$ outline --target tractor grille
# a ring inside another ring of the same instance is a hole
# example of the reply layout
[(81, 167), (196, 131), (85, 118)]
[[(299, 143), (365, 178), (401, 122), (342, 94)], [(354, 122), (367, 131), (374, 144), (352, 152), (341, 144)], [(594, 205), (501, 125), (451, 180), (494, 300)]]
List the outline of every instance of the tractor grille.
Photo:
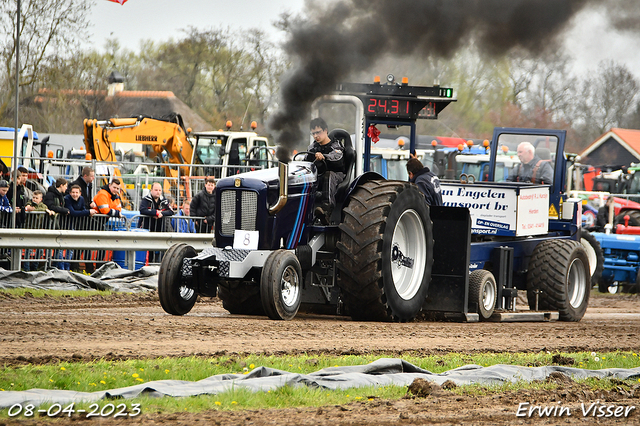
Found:
[(242, 193), (241, 206), (242, 211), (241, 230), (254, 231), (256, 228), (257, 204), (257, 193), (253, 192), (243, 191)]
[[(222, 235), (233, 235), (235, 230), (241, 230), (252, 231), (256, 230), (257, 206), (257, 193), (250, 191), (224, 190), (221, 195), (221, 208), (220, 212), (221, 228)], [(236, 223), (236, 219), (239, 215), (241, 219), (238, 227)], [(240, 195), (240, 203), (237, 202), (237, 195)], [(238, 216), (237, 208), (241, 208)]]

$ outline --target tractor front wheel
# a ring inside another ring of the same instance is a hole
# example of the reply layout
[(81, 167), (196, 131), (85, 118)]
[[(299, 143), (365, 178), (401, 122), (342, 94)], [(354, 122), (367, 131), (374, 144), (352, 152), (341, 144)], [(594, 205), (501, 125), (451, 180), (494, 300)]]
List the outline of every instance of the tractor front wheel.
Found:
[(158, 293), (161, 305), (166, 312), (173, 315), (185, 315), (192, 309), (196, 302), (197, 296), (193, 283), (183, 277), (182, 270), (183, 260), (186, 258), (196, 257), (196, 253), (194, 248), (184, 243), (179, 243), (170, 247), (165, 254), (161, 263), (158, 278)]
[(271, 319), (278, 320), (289, 320), (293, 319), (298, 311), (301, 302), (302, 272), (301, 267), (296, 255), (286, 250), (280, 249), (270, 254), (266, 261), (261, 274), (260, 291), (262, 305), (265, 312)]

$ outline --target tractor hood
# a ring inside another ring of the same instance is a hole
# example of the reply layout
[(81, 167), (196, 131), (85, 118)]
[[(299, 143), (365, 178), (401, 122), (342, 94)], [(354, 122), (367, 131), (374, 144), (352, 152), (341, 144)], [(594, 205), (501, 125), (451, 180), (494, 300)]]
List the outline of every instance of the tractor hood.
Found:
[[(244, 182), (248, 183), (252, 181), (253, 184), (258, 183), (254, 181), (264, 182), (270, 189), (279, 187), (279, 167), (272, 168), (243, 173), (228, 177), (218, 180), (217, 186), (224, 187), (234, 186), (237, 179), (240, 179), (240, 185), (245, 187)], [(314, 163), (301, 161), (293, 161), (288, 164), (288, 183), (289, 187), (298, 186), (316, 182), (317, 180), (317, 169)]]

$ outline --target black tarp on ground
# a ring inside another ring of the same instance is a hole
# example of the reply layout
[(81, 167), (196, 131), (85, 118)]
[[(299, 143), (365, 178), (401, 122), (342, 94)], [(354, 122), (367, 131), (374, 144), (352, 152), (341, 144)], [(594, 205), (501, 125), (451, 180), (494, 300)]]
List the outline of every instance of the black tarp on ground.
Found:
[(466, 384), (497, 384), (509, 382), (544, 380), (553, 372), (560, 372), (574, 379), (584, 379), (589, 377), (606, 378), (615, 378), (621, 380), (640, 378), (640, 368), (589, 370), (559, 366), (529, 367), (506, 365), (497, 365), (486, 367), (475, 365), (468, 365), (437, 374), (429, 372), (400, 359), (383, 358), (366, 365), (337, 367), (329, 367), (310, 374), (300, 374), (263, 367), (256, 368), (247, 374), (227, 374), (217, 375), (195, 382), (175, 380), (164, 380), (150, 382), (128, 387), (94, 392), (78, 392), (71, 390), (56, 390), (34, 389), (26, 391), (10, 391), (0, 392), (0, 408), (7, 408), (17, 404), (68, 404), (72, 402), (93, 401), (108, 398), (134, 398), (141, 395), (160, 397), (166, 396), (175, 397), (194, 396), (204, 394), (217, 394), (234, 389), (242, 388), (257, 392), (264, 392), (286, 386), (304, 386), (333, 390), (357, 387), (394, 385), (399, 386), (409, 386), (415, 378), (421, 378), (441, 384), (449, 380), (459, 385)]
[(152, 290), (157, 290), (157, 277), (159, 266), (147, 266), (135, 271), (120, 268), (116, 263), (109, 262), (103, 265), (90, 276), (79, 273), (54, 269), (47, 271), (28, 272), (20, 271), (9, 271), (0, 268), (0, 289), (19, 288), (26, 288), (60, 290), (75, 290), (82, 289), (109, 290), (119, 292), (136, 292)]

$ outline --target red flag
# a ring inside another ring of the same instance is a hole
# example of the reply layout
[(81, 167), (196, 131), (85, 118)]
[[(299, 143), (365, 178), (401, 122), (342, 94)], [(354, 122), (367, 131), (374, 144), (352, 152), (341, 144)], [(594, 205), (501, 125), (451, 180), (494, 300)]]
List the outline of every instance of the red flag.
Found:
[(122, 5), (128, 0), (107, 0), (112, 2), (119, 3), (121, 5)]

